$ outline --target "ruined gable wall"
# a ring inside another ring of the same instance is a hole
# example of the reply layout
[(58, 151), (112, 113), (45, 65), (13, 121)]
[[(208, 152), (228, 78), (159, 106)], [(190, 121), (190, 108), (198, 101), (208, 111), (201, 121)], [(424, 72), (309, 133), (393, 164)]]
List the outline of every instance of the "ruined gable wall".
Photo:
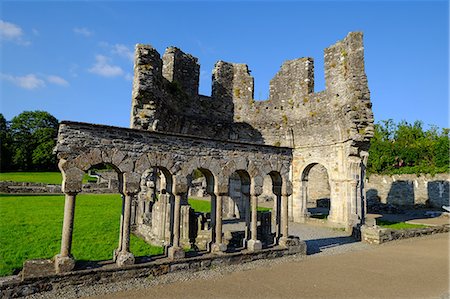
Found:
[(351, 33), (343, 40), (324, 50), (326, 89), (321, 92), (314, 93), (314, 63), (312, 58), (301, 58), (285, 62), (270, 84), (270, 93), (268, 101), (255, 101), (253, 97), (254, 82), (246, 65), (220, 61), (216, 63), (212, 78), (212, 97), (198, 95), (199, 64), (196, 58), (173, 47), (167, 49), (162, 59), (152, 46), (138, 45), (136, 49), (135, 80), (133, 85), (132, 128), (189, 134), (229, 140), (240, 140), (270, 145), (295, 147), (302, 146), (330, 145), (350, 140), (359, 147), (368, 148), (368, 143), (373, 133), (373, 118), (367, 81), (364, 69), (364, 51), (362, 41), (362, 33)]
[(371, 109), (370, 95), (364, 70), (364, 57), (361, 33), (350, 33), (346, 38), (325, 50), (325, 66), (326, 88), (323, 92), (314, 93), (314, 67), (312, 58), (301, 58), (285, 62), (279, 71), (271, 81), (269, 100), (265, 101), (252, 101), (251, 97), (235, 99), (235, 120), (248, 123), (258, 129), (262, 134), (266, 144), (289, 146), (295, 147), (300, 146), (331, 144), (351, 139), (360, 142), (368, 142), (373, 134), (373, 117)]

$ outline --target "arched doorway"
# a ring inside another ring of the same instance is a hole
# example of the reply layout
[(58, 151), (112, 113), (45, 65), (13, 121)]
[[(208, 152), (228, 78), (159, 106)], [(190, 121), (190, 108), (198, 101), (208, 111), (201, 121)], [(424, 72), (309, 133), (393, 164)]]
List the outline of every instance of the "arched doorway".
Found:
[(302, 174), (302, 199), (310, 218), (326, 220), (330, 214), (331, 204), (331, 193), (329, 176), (326, 168), (322, 164), (316, 163), (312, 163), (305, 168)]

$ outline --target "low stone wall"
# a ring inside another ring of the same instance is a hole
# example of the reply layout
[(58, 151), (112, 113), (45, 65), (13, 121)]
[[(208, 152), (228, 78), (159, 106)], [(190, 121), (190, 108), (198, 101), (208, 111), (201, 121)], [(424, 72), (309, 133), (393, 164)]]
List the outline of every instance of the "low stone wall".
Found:
[(61, 185), (52, 185), (41, 183), (18, 182), (2, 181), (0, 184), (0, 193), (15, 193), (13, 194), (24, 193), (61, 193)]
[(410, 207), (416, 205), (439, 208), (445, 205), (449, 205), (450, 191), (449, 193), (450, 178), (450, 174), (444, 173), (433, 176), (426, 174), (417, 175), (415, 174), (389, 175), (371, 175), (367, 178), (365, 183), (366, 197), (369, 204), (378, 202), (382, 204), (391, 204), (401, 206)]
[(198, 271), (207, 269), (213, 267), (225, 265), (240, 264), (261, 259), (271, 259), (293, 254), (306, 255), (306, 242), (297, 240), (298, 245), (285, 248), (276, 248), (266, 249), (256, 252), (247, 252), (229, 253), (221, 255), (214, 255), (210, 254), (202, 256), (171, 261), (165, 258), (151, 262), (121, 267), (119, 268), (114, 265), (106, 266), (102, 268), (74, 271), (62, 274), (55, 274), (42, 277), (28, 278), (21, 280), (19, 276), (0, 282), (0, 298), (15, 298), (41, 292), (59, 289), (70, 286), (79, 285), (87, 285), (108, 283), (130, 279), (144, 277), (153, 277), (177, 271)]
[(439, 233), (444, 233), (449, 232), (449, 225), (445, 225), (441, 226), (424, 228), (410, 229), (396, 230), (384, 228), (376, 227), (370, 227), (365, 225), (361, 227), (361, 240), (366, 243), (373, 244), (380, 244), (396, 240), (404, 239)]
[[(42, 183), (19, 182), (5, 181), (0, 181), (0, 193), (17, 194), (62, 194), (61, 185), (46, 184)], [(114, 185), (110, 188), (107, 184), (87, 183), (83, 184), (82, 191), (84, 193), (94, 193), (98, 194), (107, 193), (118, 193), (119, 191), (118, 186)]]

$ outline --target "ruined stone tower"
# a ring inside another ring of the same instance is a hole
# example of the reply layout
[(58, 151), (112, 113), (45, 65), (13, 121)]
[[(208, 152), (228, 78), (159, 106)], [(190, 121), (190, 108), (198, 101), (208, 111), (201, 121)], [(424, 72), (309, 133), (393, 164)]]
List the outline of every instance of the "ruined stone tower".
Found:
[(351, 32), (347, 37), (324, 50), (326, 89), (320, 92), (314, 92), (314, 62), (312, 58), (301, 58), (284, 62), (281, 68), (270, 82), (269, 100), (263, 101), (254, 101), (254, 79), (250, 74), (247, 65), (218, 61), (213, 71), (211, 96), (198, 95), (199, 65), (196, 58), (174, 47), (168, 48), (162, 57), (151, 45), (136, 45), (131, 118), (131, 128), (172, 133), (178, 133), (224, 140), (231, 140), (281, 147), (293, 148), (293, 161), (291, 167), (291, 178), (293, 186), (293, 194), (290, 199), (289, 210), (291, 220), (301, 222), (307, 218), (308, 176), (310, 169), (318, 164), (326, 168), (330, 193), (330, 212), (328, 218), (329, 224), (351, 226), (362, 222), (365, 214), (365, 207), (363, 179), (370, 141), (373, 134), (373, 116), (364, 64), (363, 34), (359, 32)]

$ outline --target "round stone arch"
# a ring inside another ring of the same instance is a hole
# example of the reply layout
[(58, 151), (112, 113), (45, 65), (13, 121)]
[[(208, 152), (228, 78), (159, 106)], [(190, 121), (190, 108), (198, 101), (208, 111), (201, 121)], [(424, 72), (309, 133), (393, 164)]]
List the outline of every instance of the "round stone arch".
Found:
[(208, 194), (213, 196), (218, 195), (219, 191), (218, 183), (220, 178), (222, 174), (222, 166), (218, 162), (218, 161), (210, 157), (203, 157), (201, 158), (193, 159), (183, 165), (180, 171), (180, 175), (187, 177), (191, 175), (194, 170), (198, 169), (202, 173), (206, 180), (207, 185), (207, 189), (206, 191)]
[(332, 188), (332, 179), (330, 169), (330, 167), (327, 162), (322, 159), (313, 158), (305, 161), (299, 172), (296, 172), (299, 174), (294, 183), (295, 191), (296, 195), (292, 197), (292, 203), (289, 204), (290, 208), (290, 213), (294, 221), (299, 222), (305, 222), (309, 217), (307, 206), (308, 184), (308, 176), (310, 171), (314, 166), (319, 165), (326, 170), (328, 187), (329, 189), (330, 207), (329, 214), (331, 215), (333, 212), (334, 204)]
[[(302, 201), (294, 203), (294, 206), (301, 206), (302, 217), (308, 217), (312, 213), (308, 212), (309, 198), (311, 189), (315, 189), (316, 193), (313, 197), (322, 197), (320, 202), (315, 202), (313, 211), (320, 212), (322, 216), (325, 216), (331, 219), (337, 203), (332, 194), (332, 179), (329, 167), (322, 159), (314, 159), (304, 163), (305, 166), (301, 169), (300, 176), (300, 198), (296, 199)], [(310, 175), (312, 169), (320, 171), (314, 174), (319, 175), (322, 168), (322, 177), (317, 181), (310, 181)], [(328, 215), (326, 215), (326, 210), (328, 207)], [(324, 181), (323, 175), (327, 175)], [(323, 209), (325, 211), (317, 211)]]
[(73, 158), (67, 159), (60, 159), (58, 166), (62, 174), (63, 178), (62, 188), (64, 192), (71, 192), (78, 193), (82, 191), (82, 180), (85, 172), (89, 170), (93, 166), (101, 164), (110, 165), (116, 171), (119, 182), (119, 188), (118, 193), (122, 193), (123, 179), (123, 172), (132, 172), (134, 164), (134, 162), (126, 158), (126, 153), (118, 151), (114, 151), (114, 153), (103, 151), (96, 148), (78, 155)]

